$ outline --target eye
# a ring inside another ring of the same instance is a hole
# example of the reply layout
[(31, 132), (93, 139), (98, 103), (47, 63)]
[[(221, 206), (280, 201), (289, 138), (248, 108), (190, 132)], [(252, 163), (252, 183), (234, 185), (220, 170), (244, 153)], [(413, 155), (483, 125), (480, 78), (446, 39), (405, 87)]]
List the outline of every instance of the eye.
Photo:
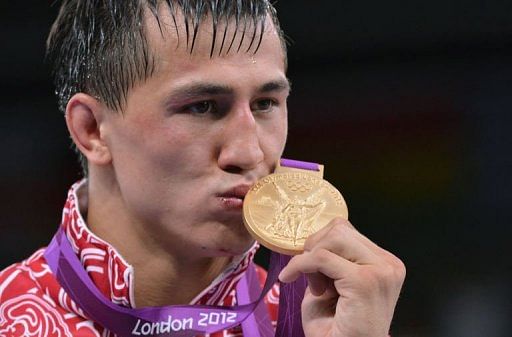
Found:
[(215, 111), (215, 103), (212, 101), (202, 101), (200, 102), (194, 103), (186, 106), (183, 110), (186, 112), (194, 114), (202, 114), (211, 113)]
[(254, 111), (261, 112), (267, 112), (271, 111), (273, 107), (274, 107), (279, 104), (274, 100), (272, 99), (259, 99), (253, 103), (253, 105), (251, 109)]

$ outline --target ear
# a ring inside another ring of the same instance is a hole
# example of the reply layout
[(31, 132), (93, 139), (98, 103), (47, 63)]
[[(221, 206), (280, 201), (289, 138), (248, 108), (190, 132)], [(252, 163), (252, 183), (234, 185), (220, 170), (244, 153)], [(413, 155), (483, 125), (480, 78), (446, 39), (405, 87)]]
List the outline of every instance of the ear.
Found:
[(110, 151), (105, 141), (102, 131), (102, 124), (104, 121), (104, 114), (110, 113), (104, 105), (92, 96), (82, 93), (78, 93), (73, 96), (67, 104), (65, 117), (67, 126), (71, 136), (77, 147), (86, 158), (90, 164), (103, 165), (110, 163), (112, 159)]

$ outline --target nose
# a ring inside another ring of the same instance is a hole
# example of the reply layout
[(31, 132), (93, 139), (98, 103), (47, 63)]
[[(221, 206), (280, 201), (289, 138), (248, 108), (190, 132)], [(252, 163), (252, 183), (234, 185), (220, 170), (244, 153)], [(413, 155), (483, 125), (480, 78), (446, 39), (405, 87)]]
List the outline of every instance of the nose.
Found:
[(258, 124), (249, 106), (245, 108), (240, 109), (227, 117), (226, 123), (223, 129), (222, 142), (218, 159), (219, 167), (225, 171), (237, 173), (255, 168), (258, 164), (262, 162), (264, 158), (264, 153), (260, 141), (260, 136), (258, 130)]

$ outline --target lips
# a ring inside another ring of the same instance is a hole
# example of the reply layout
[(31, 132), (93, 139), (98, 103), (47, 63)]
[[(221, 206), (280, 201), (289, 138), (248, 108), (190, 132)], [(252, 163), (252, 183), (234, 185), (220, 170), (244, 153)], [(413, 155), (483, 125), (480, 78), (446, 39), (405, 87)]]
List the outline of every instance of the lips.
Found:
[(235, 209), (237, 210), (242, 209), (245, 196), (247, 194), (251, 187), (250, 185), (239, 185), (234, 187), (223, 193), (218, 195), (223, 206), (229, 209)]
[(240, 185), (231, 189), (225, 193), (220, 196), (225, 197), (233, 197), (235, 198), (244, 199), (246, 194), (247, 194), (251, 187), (250, 185)]

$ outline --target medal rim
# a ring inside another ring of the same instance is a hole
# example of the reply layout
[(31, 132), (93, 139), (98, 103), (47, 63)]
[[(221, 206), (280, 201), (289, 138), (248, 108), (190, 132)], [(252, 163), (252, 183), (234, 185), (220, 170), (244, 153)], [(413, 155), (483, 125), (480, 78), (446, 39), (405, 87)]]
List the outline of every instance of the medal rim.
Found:
[[(269, 184), (262, 181), (267, 178), (297, 173), (298, 172), (280, 172), (270, 174), (259, 179), (251, 188), (244, 199), (243, 208), (243, 218), (244, 226), (248, 231), (260, 244), (273, 251), (288, 255), (296, 255), (301, 254), (304, 250), (303, 244), (301, 245), (297, 245), (297, 248), (292, 248), (284, 247), (275, 243), (275, 239), (271, 241), (265, 237), (256, 232), (253, 228), (254, 227), (258, 228), (258, 226), (251, 224), (249, 207), (250, 209), (252, 202), (246, 202), (248, 195), (250, 198), (254, 190), (254, 187), (260, 184)], [(335, 191), (336, 194), (340, 197), (341, 203), (339, 206), (344, 214), (340, 214), (332, 218), (338, 217), (338, 216), (348, 220), (348, 208), (345, 200), (341, 192), (328, 181), (319, 176), (313, 174), (306, 171), (299, 173), (308, 175), (320, 181), (319, 185), (322, 184), (327, 185), (327, 187)]]

